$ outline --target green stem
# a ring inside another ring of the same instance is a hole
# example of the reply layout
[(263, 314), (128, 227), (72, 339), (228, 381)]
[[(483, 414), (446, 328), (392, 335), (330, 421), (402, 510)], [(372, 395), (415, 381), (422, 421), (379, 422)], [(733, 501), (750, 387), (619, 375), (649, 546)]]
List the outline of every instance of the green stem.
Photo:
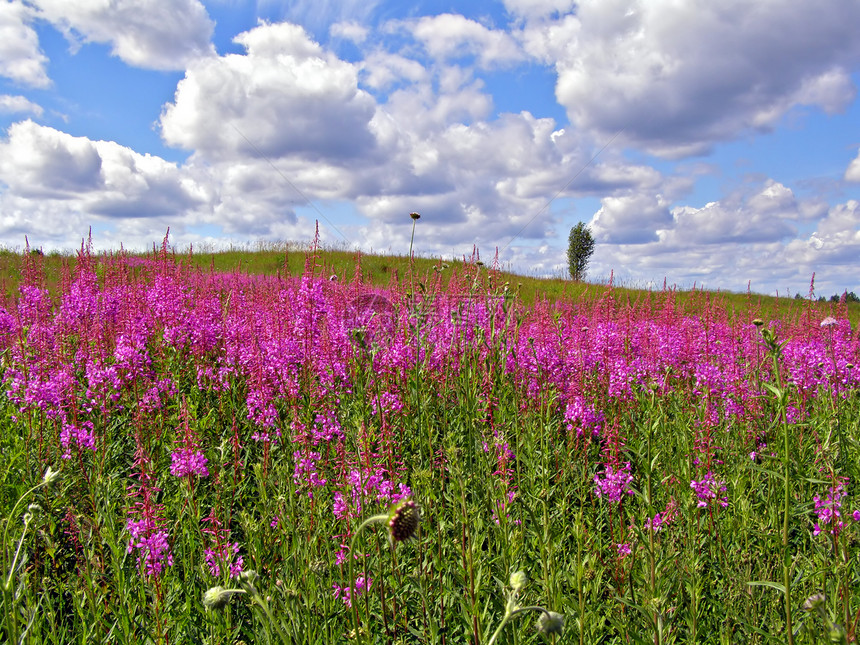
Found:
[(781, 347), (771, 335), (769, 339), (769, 347), (772, 355), (774, 378), (777, 388), (776, 394), (783, 431), (784, 508), (783, 513), (783, 583), (785, 591), (784, 595), (786, 619), (786, 629), (788, 645), (794, 645), (792, 618), (791, 583), (791, 566), (789, 562), (789, 542), (790, 484), (790, 440), (786, 409), (786, 393), (783, 387), (779, 363), (781, 352)]
[(521, 607), (507, 613), (489, 641), (487, 645), (493, 645), (499, 635), (503, 629), (505, 625), (518, 615), (527, 611), (540, 611), (550, 617), (549, 611), (542, 607), (538, 606), (530, 606), (526, 607)]
[[(356, 643), (359, 638), (359, 627), (357, 602), (357, 596), (355, 588), (354, 566), (355, 554), (355, 544), (359, 533), (367, 526), (371, 524), (383, 522), (388, 519), (388, 515), (380, 514), (368, 518), (358, 527), (353, 536), (350, 544), (349, 559), (350, 600), (353, 612), (353, 618)], [(366, 575), (365, 577), (365, 585), (366, 583)]]

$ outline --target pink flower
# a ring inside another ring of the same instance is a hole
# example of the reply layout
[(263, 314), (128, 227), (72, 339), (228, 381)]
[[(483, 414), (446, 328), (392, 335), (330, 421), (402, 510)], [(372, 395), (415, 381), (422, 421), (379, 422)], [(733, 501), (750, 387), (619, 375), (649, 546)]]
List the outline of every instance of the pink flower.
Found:
[(606, 466), (602, 479), (599, 475), (595, 475), (594, 480), (596, 487), (596, 493), (598, 497), (601, 497), (612, 503), (617, 503), (621, 501), (623, 494), (632, 495), (633, 491), (629, 486), (633, 479), (630, 473), (630, 464), (628, 461), (623, 467), (614, 472), (613, 466)]
[(198, 439), (189, 422), (189, 416), (185, 399), (183, 398), (180, 409), (181, 425), (181, 436), (176, 440), (181, 446), (171, 454), (171, 473), (175, 476), (179, 477), (195, 475), (199, 477), (207, 477), (209, 473), (206, 465), (208, 461), (198, 446)]
[[(842, 499), (846, 494), (844, 487), (844, 483), (840, 481), (837, 485), (829, 488), (827, 497), (823, 501), (818, 495), (814, 496), (815, 511), (818, 521), (814, 525), (813, 535), (817, 536), (823, 532), (831, 534), (835, 536), (843, 529), (844, 523), (841, 518), (841, 511)], [(856, 521), (860, 518), (860, 514), (856, 510), (853, 517)]]
[(727, 496), (718, 494), (727, 491), (724, 481), (716, 479), (712, 471), (708, 471), (700, 481), (692, 480), (689, 485), (695, 490), (699, 503), (696, 505), (701, 508), (707, 507), (712, 501), (716, 501), (721, 507), (728, 507)]
[(202, 451), (188, 448), (183, 448), (172, 453), (171, 458), (171, 474), (178, 477), (189, 475), (196, 475), (200, 477), (207, 477), (209, 474), (207, 466), (208, 460), (204, 455)]
[(661, 513), (657, 513), (653, 518), (647, 519), (644, 526), (646, 530), (651, 530), (655, 532), (659, 532), (663, 528), (671, 523), (677, 516), (677, 502), (672, 498), (667, 505), (665, 510)]
[[(335, 584), (333, 585), (335, 599), (341, 599), (347, 607), (351, 607), (353, 598), (352, 589), (348, 586), (342, 587)], [(361, 576), (356, 578), (354, 587), (355, 591), (355, 597), (357, 598), (369, 591), (372, 585), (372, 579)]]

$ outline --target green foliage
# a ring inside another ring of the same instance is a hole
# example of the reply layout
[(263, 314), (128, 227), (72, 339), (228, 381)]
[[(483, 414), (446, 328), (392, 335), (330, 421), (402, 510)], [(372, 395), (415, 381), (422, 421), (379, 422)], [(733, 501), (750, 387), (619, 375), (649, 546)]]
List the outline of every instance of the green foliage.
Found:
[(595, 241), (590, 230), (584, 223), (580, 222), (571, 229), (569, 236), (569, 244), (567, 252), (568, 266), (568, 270), (570, 275), (573, 280), (579, 282), (584, 280), (587, 270), (589, 262), (594, 250)]

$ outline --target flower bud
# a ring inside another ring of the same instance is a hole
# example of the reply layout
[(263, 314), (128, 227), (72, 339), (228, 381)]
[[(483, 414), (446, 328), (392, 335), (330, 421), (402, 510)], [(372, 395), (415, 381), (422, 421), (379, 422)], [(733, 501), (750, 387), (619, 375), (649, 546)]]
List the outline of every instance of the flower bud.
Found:
[(244, 593), (240, 590), (236, 589), (225, 589), (220, 586), (214, 586), (209, 589), (203, 594), (202, 603), (207, 610), (219, 610), (226, 606), (230, 601), (233, 595), (239, 593)]
[(511, 574), (509, 581), (510, 586), (515, 592), (519, 592), (526, 584), (528, 580), (528, 576), (524, 571), (520, 570), (515, 572)]
[(45, 484), (49, 484), (58, 479), (60, 475), (59, 471), (54, 471), (49, 465), (45, 472), (43, 477), (43, 481)]

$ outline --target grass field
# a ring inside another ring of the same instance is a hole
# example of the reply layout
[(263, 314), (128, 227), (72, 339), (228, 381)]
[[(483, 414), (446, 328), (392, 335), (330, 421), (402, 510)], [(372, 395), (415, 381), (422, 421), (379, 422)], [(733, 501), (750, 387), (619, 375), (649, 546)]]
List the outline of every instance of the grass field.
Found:
[(173, 254), (165, 247), (151, 254), (65, 257), (5, 253), (0, 258), (5, 300), (0, 308), (0, 362), (5, 395), (0, 400), (0, 513), (2, 521), (3, 641), (43, 643), (704, 643), (853, 643), (860, 613), (860, 347), (856, 305), (667, 289), (653, 292), (511, 276), (469, 257), (456, 262), (280, 248), (251, 253)]

